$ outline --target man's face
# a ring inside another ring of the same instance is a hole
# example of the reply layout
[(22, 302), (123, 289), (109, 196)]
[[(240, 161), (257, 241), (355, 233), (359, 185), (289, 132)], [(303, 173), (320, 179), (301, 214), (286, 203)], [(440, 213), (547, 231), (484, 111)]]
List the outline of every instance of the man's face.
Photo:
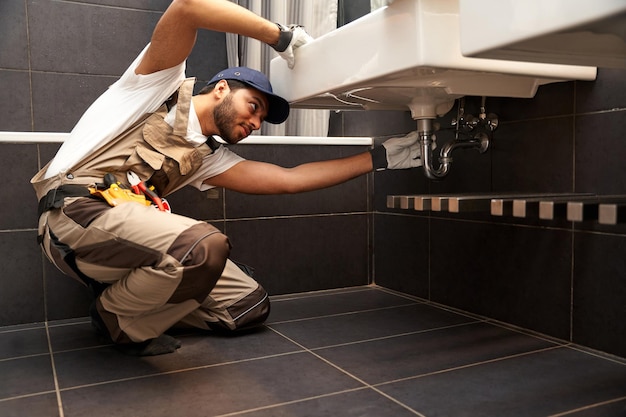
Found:
[(219, 131), (219, 136), (228, 143), (234, 144), (248, 136), (254, 131), (260, 129), (262, 122), (267, 114), (268, 108), (268, 103), (264, 94), (259, 91), (254, 89), (243, 88), (241, 89), (231, 90), (220, 103), (216, 105), (213, 112), (215, 124)]

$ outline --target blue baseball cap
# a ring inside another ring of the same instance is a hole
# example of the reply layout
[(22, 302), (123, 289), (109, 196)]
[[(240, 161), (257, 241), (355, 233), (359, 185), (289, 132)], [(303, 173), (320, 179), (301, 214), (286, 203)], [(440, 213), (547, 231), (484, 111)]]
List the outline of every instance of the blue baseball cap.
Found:
[(228, 80), (236, 80), (241, 82), (264, 93), (268, 100), (269, 106), (267, 115), (265, 121), (274, 124), (279, 124), (284, 122), (289, 115), (290, 110), (289, 103), (283, 98), (273, 93), (272, 87), (268, 79), (263, 73), (247, 67), (233, 67), (221, 71), (210, 80), (207, 85), (215, 83), (223, 79)]

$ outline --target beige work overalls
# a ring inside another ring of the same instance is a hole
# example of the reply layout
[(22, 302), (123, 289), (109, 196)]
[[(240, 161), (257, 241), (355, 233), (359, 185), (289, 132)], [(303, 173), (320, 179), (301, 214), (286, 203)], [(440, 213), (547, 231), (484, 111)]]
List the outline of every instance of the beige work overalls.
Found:
[[(207, 329), (233, 330), (263, 322), (269, 313), (269, 301), (263, 288), (228, 259), (230, 245), (226, 236), (207, 223), (170, 213), (159, 211), (154, 207), (131, 202), (112, 207), (103, 200), (87, 196), (65, 198), (59, 206), (43, 212), (39, 219), (39, 238), (45, 254), (63, 272), (82, 282), (91, 279), (109, 285), (96, 300), (96, 307), (115, 343), (139, 342), (157, 337), (174, 325), (181, 324)], [(164, 120), (168, 110), (165, 104), (156, 112), (145, 116), (119, 136), (82, 160), (65, 173), (44, 180), (47, 165), (31, 181), (39, 199), (52, 194), (62, 186), (72, 185), (87, 186), (103, 182), (104, 174), (113, 173), (119, 182), (127, 185), (126, 172), (131, 170), (154, 185), (160, 195), (164, 196), (186, 184), (190, 176), (202, 165), (203, 157), (213, 152), (206, 143), (196, 148), (185, 139), (194, 79), (186, 79), (178, 91), (175, 123), (173, 129)]]

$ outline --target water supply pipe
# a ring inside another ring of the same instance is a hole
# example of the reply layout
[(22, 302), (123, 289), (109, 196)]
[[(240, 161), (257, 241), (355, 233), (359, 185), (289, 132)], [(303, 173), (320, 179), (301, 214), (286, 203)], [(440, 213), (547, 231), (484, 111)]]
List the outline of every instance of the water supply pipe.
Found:
[[(445, 144), (440, 150), (439, 163), (438, 168), (435, 168), (433, 160), (433, 144), (436, 140), (434, 131), (432, 118), (417, 118), (417, 128), (420, 146), (422, 164), (425, 176), (430, 179), (440, 179), (446, 176), (449, 172), (451, 167), (453, 151), (460, 148), (471, 149), (475, 149), (482, 153), (486, 152), (490, 143), (490, 139), (488, 132), (494, 131), (497, 126), (497, 116), (490, 114), (484, 117), (484, 97), (481, 108), (481, 116), (478, 120), (470, 115), (463, 115), (464, 102), (460, 102), (459, 116), (456, 123), (457, 133), (454, 140)], [(459, 136), (459, 127), (463, 127), (468, 131), (474, 130), (478, 126), (479, 128), (467, 139), (461, 139)], [(460, 126), (464, 122), (467, 126)]]

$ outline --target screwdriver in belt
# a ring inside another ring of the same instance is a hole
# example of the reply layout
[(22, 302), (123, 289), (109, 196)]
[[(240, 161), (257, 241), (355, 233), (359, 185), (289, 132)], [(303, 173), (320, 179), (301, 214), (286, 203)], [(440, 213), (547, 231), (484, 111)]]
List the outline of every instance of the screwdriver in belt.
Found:
[(127, 177), (129, 182), (134, 192), (137, 194), (143, 193), (145, 195), (157, 206), (160, 211), (167, 211), (160, 197), (152, 190), (147, 186), (145, 182), (140, 179), (134, 172), (128, 170)]

